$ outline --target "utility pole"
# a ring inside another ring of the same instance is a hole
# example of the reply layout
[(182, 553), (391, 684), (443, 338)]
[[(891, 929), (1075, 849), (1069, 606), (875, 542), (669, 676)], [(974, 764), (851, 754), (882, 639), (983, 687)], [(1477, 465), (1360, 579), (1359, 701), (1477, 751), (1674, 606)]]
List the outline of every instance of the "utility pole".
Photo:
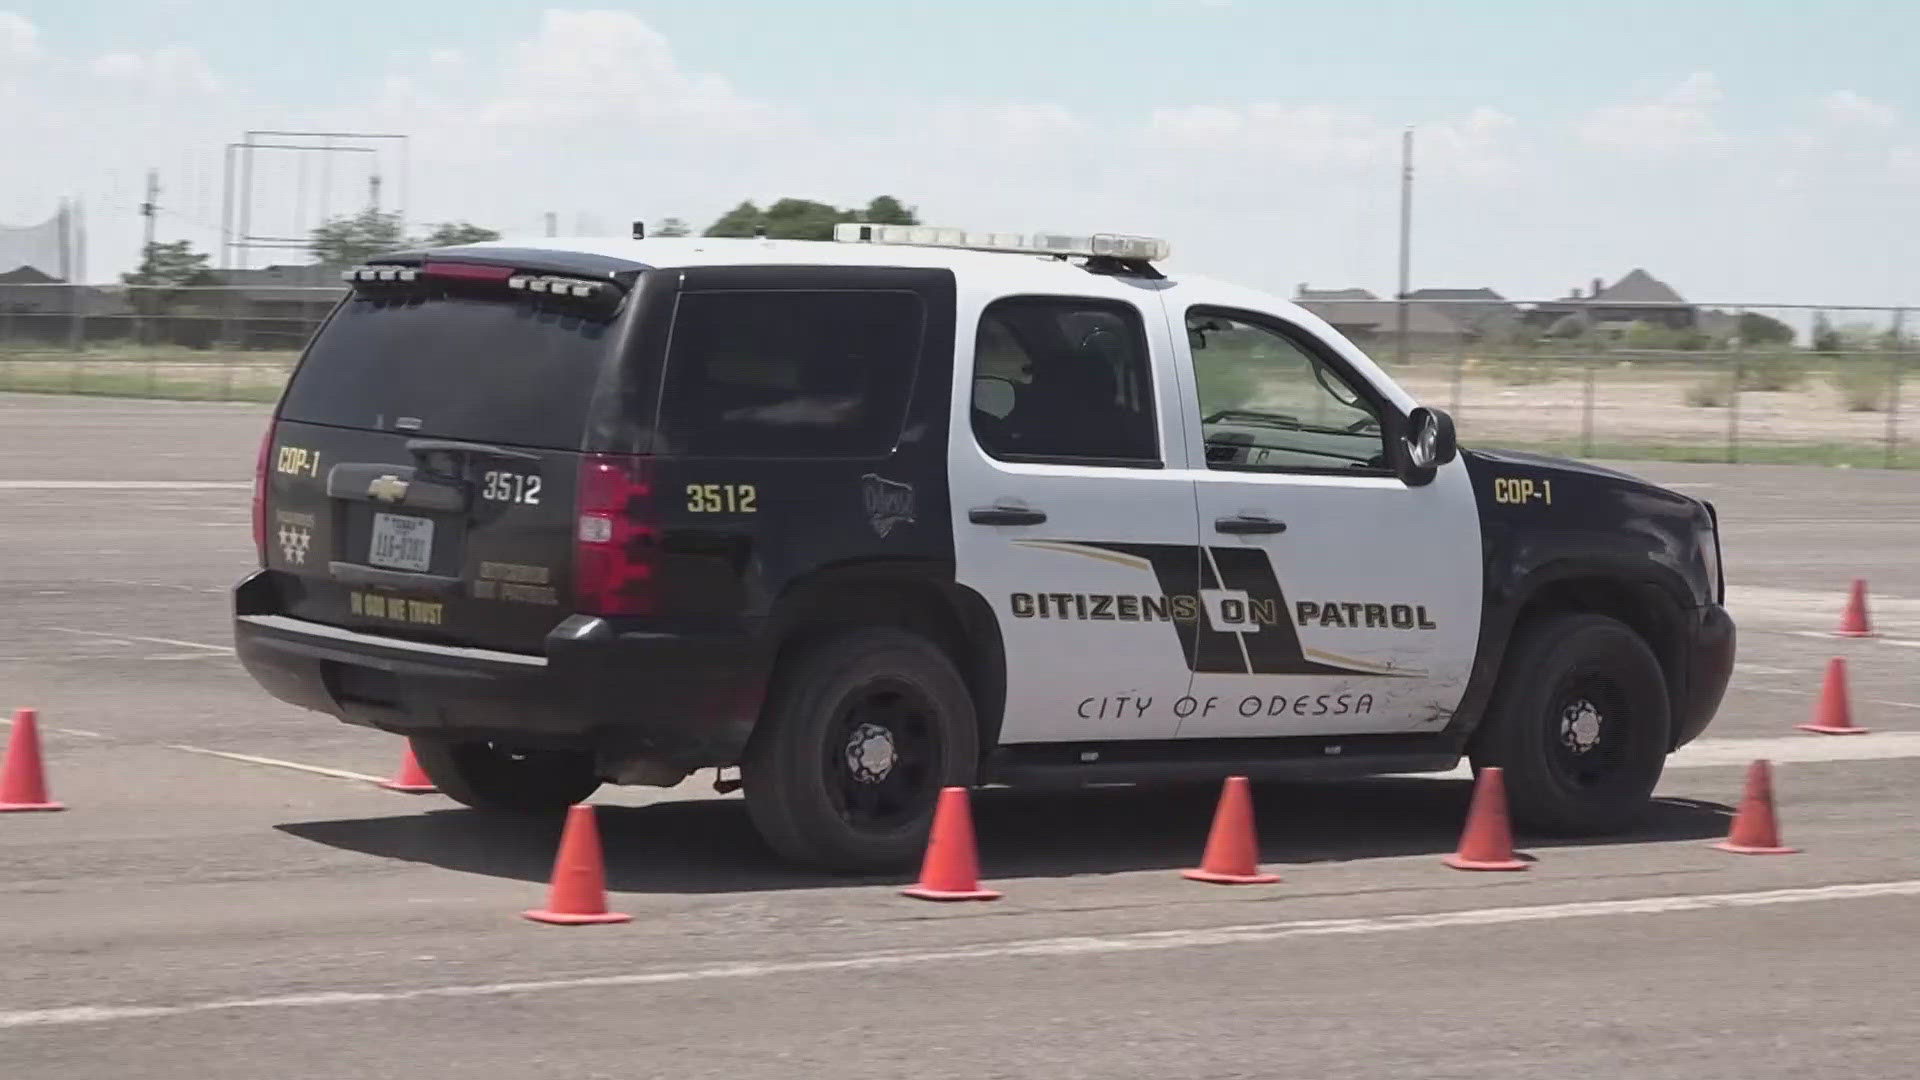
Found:
[(146, 195), (140, 211), (145, 220), (144, 229), (144, 243), (142, 249), (142, 263), (144, 264), (154, 247), (156, 231), (157, 201), (159, 194), (159, 185), (157, 169), (150, 168), (147, 174)]
[(369, 177), (369, 208), (376, 213), (380, 210), (381, 177), (377, 172)]
[(558, 233), (557, 228), (557, 213), (549, 211), (545, 215), (545, 233), (546, 237), (551, 238), (557, 237)]
[(1410, 290), (1410, 247), (1413, 179), (1413, 130), (1410, 125), (1403, 133), (1400, 219), (1396, 357), (1397, 364), (1404, 365), (1408, 358), (1408, 294)]

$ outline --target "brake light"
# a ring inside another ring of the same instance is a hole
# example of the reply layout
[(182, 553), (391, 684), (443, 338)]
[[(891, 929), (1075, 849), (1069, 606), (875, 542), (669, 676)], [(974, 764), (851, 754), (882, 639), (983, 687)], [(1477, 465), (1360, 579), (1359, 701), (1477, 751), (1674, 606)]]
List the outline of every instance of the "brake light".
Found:
[(610, 616), (644, 614), (653, 610), (657, 535), (648, 518), (652, 487), (646, 458), (598, 454), (583, 457), (578, 484), (578, 514), (575, 533), (575, 600), (581, 613)]
[(516, 273), (511, 267), (468, 263), (427, 261), (421, 269), (421, 274), (426, 277), (498, 284), (504, 283)]
[(269, 459), (274, 440), (275, 428), (274, 423), (270, 421), (260, 443), (257, 457), (251, 506), (253, 539), (260, 567), (267, 566), (266, 552), (266, 509)]

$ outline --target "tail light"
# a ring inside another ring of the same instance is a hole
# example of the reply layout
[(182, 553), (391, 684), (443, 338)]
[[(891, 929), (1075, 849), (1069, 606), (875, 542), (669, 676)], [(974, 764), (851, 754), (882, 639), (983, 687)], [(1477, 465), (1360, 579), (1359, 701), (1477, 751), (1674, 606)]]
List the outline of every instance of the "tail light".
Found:
[(657, 534), (650, 521), (650, 505), (653, 493), (646, 458), (618, 455), (587, 455), (581, 462), (578, 487), (578, 514), (575, 533), (575, 599), (581, 613), (609, 616), (642, 614), (653, 611)]
[(267, 529), (266, 524), (266, 505), (267, 499), (269, 459), (274, 440), (274, 424), (270, 421), (261, 441), (257, 457), (251, 506), (253, 539), (260, 567), (265, 567), (267, 563), (266, 550)]

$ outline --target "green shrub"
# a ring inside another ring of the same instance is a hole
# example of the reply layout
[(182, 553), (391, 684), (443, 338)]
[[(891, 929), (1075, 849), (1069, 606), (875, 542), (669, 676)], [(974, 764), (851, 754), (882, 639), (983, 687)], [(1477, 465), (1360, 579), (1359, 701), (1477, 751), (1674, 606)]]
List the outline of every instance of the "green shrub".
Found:
[(1719, 408), (1728, 406), (1730, 396), (1727, 379), (1713, 375), (1690, 384), (1685, 390), (1685, 401), (1688, 406), (1699, 408)]
[(1748, 354), (1739, 359), (1740, 378), (1739, 382), (1741, 391), (1783, 391), (1795, 389), (1805, 383), (1806, 373), (1804, 362), (1799, 358), (1790, 354)]
[(1890, 373), (1883, 364), (1855, 362), (1841, 366), (1828, 376), (1843, 406), (1850, 412), (1880, 412), (1888, 409), (1891, 394)]

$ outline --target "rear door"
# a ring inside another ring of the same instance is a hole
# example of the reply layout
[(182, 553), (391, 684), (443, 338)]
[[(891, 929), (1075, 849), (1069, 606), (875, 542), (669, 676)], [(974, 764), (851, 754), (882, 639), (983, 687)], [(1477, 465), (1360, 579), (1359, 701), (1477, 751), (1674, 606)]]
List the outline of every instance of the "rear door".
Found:
[(1193, 705), (1188, 695), (1198, 566), (1193, 478), (1183, 470), (1185, 450), (1165, 320), (1156, 296), (1089, 275), (1087, 296), (1018, 296), (995, 300), (976, 315), (971, 418), (954, 426), (951, 478), (958, 579), (990, 602), (1001, 629), (1008, 661), (1003, 744), (1171, 738)]
[(508, 268), (468, 267), (463, 277), (359, 288), (313, 341), (283, 400), (268, 461), (265, 565), (283, 575), (281, 593), (287, 615), (373, 633), (532, 652), (569, 610), (576, 478), (598, 386), (616, 350), (618, 307), (604, 291), (595, 302), (528, 294), (525, 275), (510, 289)]

